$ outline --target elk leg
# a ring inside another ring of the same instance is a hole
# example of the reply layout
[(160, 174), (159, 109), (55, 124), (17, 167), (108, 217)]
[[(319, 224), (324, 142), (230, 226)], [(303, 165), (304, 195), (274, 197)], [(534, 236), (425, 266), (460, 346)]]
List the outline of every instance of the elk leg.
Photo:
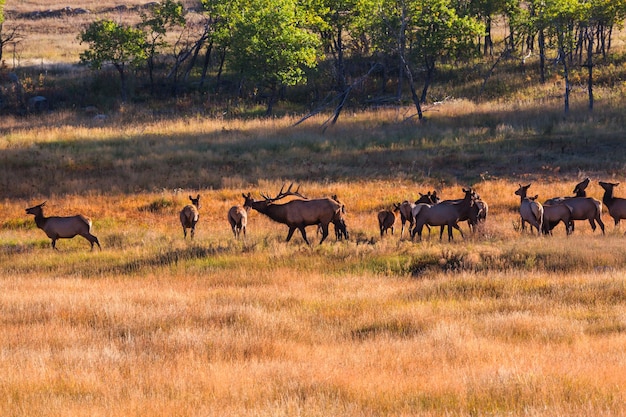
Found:
[(286, 242), (289, 242), (292, 237), (294, 232), (296, 228), (294, 227), (290, 227), (289, 230), (286, 240)]
[[(458, 230), (462, 238), (464, 238), (464, 235), (461, 229), (458, 224), (452, 224), (452, 228), (453, 227)], [(450, 231), (450, 226), (448, 226), (448, 227)], [(452, 235), (451, 232), (450, 235)]]
[[(311, 245), (310, 244), (307, 238), (305, 228), (304, 226), (301, 226), (297, 228), (299, 229), (304, 240), (307, 244), (307, 245)], [(328, 231), (326, 226), (326, 230), (324, 235), (323, 233), (322, 242), (328, 234)]]
[[(320, 241), (320, 245), (325, 240), (329, 233), (328, 228), (329, 230), (329, 224), (320, 223), (320, 225), (322, 229), (322, 237)], [(303, 231), (305, 230), (303, 229), (302, 229)]]

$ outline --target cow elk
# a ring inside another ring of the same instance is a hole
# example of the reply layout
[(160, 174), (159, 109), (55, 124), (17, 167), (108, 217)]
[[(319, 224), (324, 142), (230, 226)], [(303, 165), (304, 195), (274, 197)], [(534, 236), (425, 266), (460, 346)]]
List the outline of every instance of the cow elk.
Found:
[(614, 197), (613, 192), (615, 187), (619, 185), (619, 183), (599, 182), (600, 186), (605, 190), (602, 201), (608, 209), (609, 214), (614, 220), (615, 226), (619, 226), (620, 220), (626, 218), (626, 199)]
[(187, 229), (191, 229), (191, 239), (193, 239), (195, 235), (195, 228), (199, 218), (200, 198), (199, 193), (196, 198), (189, 196), (189, 200), (190, 200), (192, 204), (187, 205), (181, 210), (180, 215), (180, 219), (184, 234), (185, 240), (187, 236)]
[[(551, 205), (561, 203), (566, 203), (572, 210), (572, 215), (570, 225), (571, 231), (574, 231), (574, 220), (588, 220), (593, 231), (596, 231), (596, 221), (600, 227), (603, 235), (605, 232), (605, 227), (601, 218), (602, 208), (602, 202), (591, 197), (575, 196), (573, 197), (557, 197), (549, 199), (544, 202), (544, 205)], [(576, 194), (581, 194), (579, 189)]]
[[(380, 234), (381, 238), (390, 229), (393, 236), (394, 231), (394, 225), (396, 217), (394, 211), (384, 209), (378, 212), (377, 216), (378, 220)], [(395, 204), (396, 212), (399, 206)]]
[(570, 235), (572, 231), (571, 228), (572, 208), (565, 203), (560, 203), (551, 205), (544, 204), (543, 207), (542, 233), (552, 235), (552, 230), (561, 222), (565, 224), (566, 235)]
[[(267, 216), (271, 219), (279, 223), (287, 225), (289, 230), (286, 240), (288, 243), (296, 230), (299, 230), (305, 242), (309, 244), (306, 234), (305, 226), (315, 226), (319, 225), (322, 229), (322, 236), (320, 244), (327, 238), (329, 225), (337, 216), (341, 211), (341, 204), (331, 198), (307, 199), (298, 192), (299, 188), (292, 192), (292, 183), (286, 191), (284, 191), (284, 185), (276, 197), (272, 197), (262, 194), (263, 200), (254, 200), (249, 193), (247, 195), (243, 194), (245, 208), (251, 208)], [(288, 196), (301, 197), (284, 203), (275, 203), (279, 200)]]
[(247, 220), (247, 210), (243, 207), (239, 205), (230, 208), (228, 212), (228, 220), (234, 235), (237, 240), (242, 232), (245, 239), (246, 234)]
[(95, 243), (101, 250), (101, 247), (97, 237), (91, 234), (91, 229), (92, 223), (90, 219), (82, 215), (78, 215), (67, 217), (44, 217), (43, 208), (46, 202), (40, 204), (26, 209), (26, 214), (31, 214), (35, 216), (35, 222), (38, 228), (42, 229), (51, 240), (51, 247), (56, 250), (56, 241), (61, 238), (72, 238), (79, 234), (90, 242), (92, 251)]
[(514, 193), (520, 197), (520, 204), (521, 228), (523, 232), (527, 221), (530, 225), (530, 231), (533, 232), (533, 227), (537, 229), (538, 236), (541, 234), (543, 221), (543, 214), (544, 210), (542, 205), (534, 198), (527, 198), (527, 191), (531, 184), (523, 186), (519, 183), (519, 188)]
[(463, 238), (463, 233), (458, 225), (459, 219), (466, 218), (470, 213), (474, 205), (475, 193), (470, 187), (469, 189), (463, 189), (465, 196), (460, 202), (447, 204), (440, 203), (435, 205), (423, 204), (417, 204), (414, 211), (415, 217), (415, 226), (411, 234), (413, 238), (417, 233), (421, 241), (422, 230), (424, 225), (435, 226), (448, 226), (448, 241), (453, 240), (452, 228), (457, 229)]

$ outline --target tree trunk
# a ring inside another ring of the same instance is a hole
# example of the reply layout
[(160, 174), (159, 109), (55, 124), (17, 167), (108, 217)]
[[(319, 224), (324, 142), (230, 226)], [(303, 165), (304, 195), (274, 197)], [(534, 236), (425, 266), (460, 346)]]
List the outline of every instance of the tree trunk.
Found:
[(124, 64), (114, 64), (115, 68), (117, 69), (120, 76), (121, 86), (121, 98), (124, 103), (127, 101), (127, 84), (125, 72), (124, 68)]
[(208, 43), (207, 47), (203, 64), (201, 76), (199, 85), (201, 89), (202, 88), (204, 84), (208, 70), (213, 45), (212, 41)]
[(594, 103), (593, 90), (593, 36), (592, 29), (587, 28), (586, 34), (587, 44), (587, 61), (586, 65), (588, 69), (588, 90), (589, 110), (592, 111)]
[(539, 53), (540, 63), (539, 61), (540, 69), (540, 83), (545, 85), (545, 51), (546, 53), (545, 46), (545, 39), (543, 30), (538, 31), (538, 43)]
[(565, 86), (564, 97), (564, 113), (567, 114), (569, 113), (569, 101), (570, 87), (568, 67), (568, 58), (565, 52), (563, 47), (559, 47), (559, 55), (561, 62), (563, 66), (563, 73)]

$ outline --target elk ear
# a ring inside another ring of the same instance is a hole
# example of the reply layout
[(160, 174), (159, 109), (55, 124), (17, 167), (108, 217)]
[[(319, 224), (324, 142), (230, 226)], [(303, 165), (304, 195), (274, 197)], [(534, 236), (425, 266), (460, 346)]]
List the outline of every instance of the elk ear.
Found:
[(46, 203), (48, 201), (45, 201), (38, 206), (43, 207)]
[(200, 198), (200, 194), (198, 194), (196, 198), (198, 201)]
[(193, 199), (191, 195), (188, 196), (189, 200), (193, 201)]

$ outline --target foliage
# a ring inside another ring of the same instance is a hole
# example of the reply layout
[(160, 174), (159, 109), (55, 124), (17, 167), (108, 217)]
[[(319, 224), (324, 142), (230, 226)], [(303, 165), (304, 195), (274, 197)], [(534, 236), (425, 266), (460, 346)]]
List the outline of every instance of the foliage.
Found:
[(121, 79), (123, 100), (127, 98), (126, 83), (126, 66), (139, 66), (146, 58), (146, 45), (143, 31), (109, 20), (102, 20), (91, 23), (79, 36), (80, 42), (88, 44), (88, 49), (80, 54), (80, 59), (82, 63), (99, 70), (104, 64), (112, 64), (118, 71)]

